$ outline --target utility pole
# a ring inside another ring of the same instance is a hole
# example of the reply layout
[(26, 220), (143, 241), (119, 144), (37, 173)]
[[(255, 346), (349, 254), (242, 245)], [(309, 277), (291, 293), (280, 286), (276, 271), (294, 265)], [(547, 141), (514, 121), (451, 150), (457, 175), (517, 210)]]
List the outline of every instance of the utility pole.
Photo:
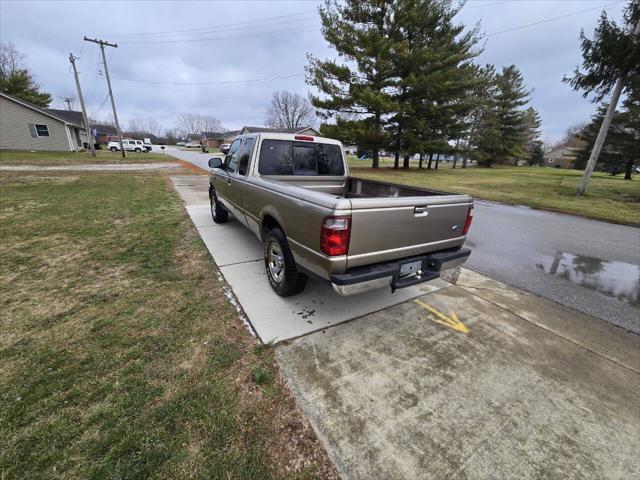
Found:
[(87, 140), (92, 156), (96, 156), (95, 148), (94, 144), (95, 140), (89, 124), (84, 101), (75, 62), (75, 58), (71, 52), (69, 58), (69, 59), (73, 69), (79, 99), (81, 106), (85, 128), (86, 130)]
[(107, 46), (117, 48), (118, 46), (117, 44), (113, 44), (102, 40), (96, 39), (91, 39), (85, 36), (84, 39), (86, 41), (98, 44), (100, 46), (103, 60), (105, 75), (107, 82), (113, 113), (115, 123), (122, 155), (123, 158), (126, 157), (125, 149), (124, 148), (122, 135), (116, 111), (116, 108), (111, 85), (107, 64), (106, 59), (104, 47)]
[[(613, 118), (623, 87), (624, 78), (621, 76), (616, 81), (610, 101), (589, 159), (582, 178), (581, 183), (576, 193), (577, 196), (581, 196), (585, 193), (598, 159)], [(640, 20), (638, 20), (633, 32), (634, 37), (640, 33)]]
[(58, 97), (67, 104), (67, 110), (71, 111), (72, 110), (71, 105), (71, 101), (74, 100), (72, 97)]

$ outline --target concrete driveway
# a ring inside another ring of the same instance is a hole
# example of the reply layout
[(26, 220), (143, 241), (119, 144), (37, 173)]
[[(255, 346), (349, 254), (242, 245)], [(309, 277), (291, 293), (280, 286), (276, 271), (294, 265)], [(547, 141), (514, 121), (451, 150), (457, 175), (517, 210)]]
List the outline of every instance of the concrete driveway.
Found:
[[(640, 336), (467, 270), (456, 286), (447, 284), (418, 297), (412, 296), (345, 321), (343, 314), (348, 305), (312, 286), (307, 301), (330, 305), (323, 318), (337, 320), (321, 329), (312, 328), (274, 346), (285, 379), (344, 479), (638, 479), (640, 466)], [(206, 226), (208, 212), (188, 206), (188, 211), (233, 291), (239, 294), (241, 314), (248, 294), (249, 322), (255, 314), (272, 325), (288, 328), (305, 324), (302, 314), (291, 319), (291, 311), (273, 309), (269, 284), (253, 270), (259, 259), (244, 259), (247, 246), (241, 230)], [(193, 176), (173, 179), (186, 202), (193, 205), (206, 197), (206, 178)]]
[[(638, 336), (540, 298), (531, 296), (468, 271), (464, 272), (458, 284), (429, 295), (293, 341), (276, 349), (276, 355), (291, 389), (314, 426), (344, 479), (628, 479), (640, 476), (640, 364)], [(465, 329), (454, 328), (459, 322)]]

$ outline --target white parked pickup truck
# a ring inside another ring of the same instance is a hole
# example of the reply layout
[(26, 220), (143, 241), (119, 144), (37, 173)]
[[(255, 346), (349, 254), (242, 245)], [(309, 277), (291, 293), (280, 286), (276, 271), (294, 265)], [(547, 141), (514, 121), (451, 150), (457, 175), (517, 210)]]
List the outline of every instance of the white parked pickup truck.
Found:
[(380, 287), (397, 289), (438, 278), (441, 271), (459, 266), (465, 262), (471, 251), (463, 247), (471, 223), (473, 202), (470, 196), (351, 177), (341, 143), (332, 139), (302, 135), (267, 133), (255, 133), (236, 136), (224, 159), (213, 157), (208, 163), (211, 169), (209, 192), (213, 219), (217, 224), (226, 222), (230, 214), (263, 241), (266, 277), (277, 294), (287, 296), (302, 291), (310, 274), (329, 281), (340, 295), (348, 295)]

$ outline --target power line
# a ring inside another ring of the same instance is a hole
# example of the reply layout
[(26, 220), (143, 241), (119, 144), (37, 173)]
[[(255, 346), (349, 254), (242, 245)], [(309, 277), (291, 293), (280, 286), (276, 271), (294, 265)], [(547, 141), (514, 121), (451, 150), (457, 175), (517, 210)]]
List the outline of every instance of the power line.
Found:
[[(234, 28), (225, 28), (223, 32), (238, 31), (246, 31), (246, 29), (252, 29), (270, 27), (276, 25), (288, 25), (292, 23), (298, 24), (311, 21), (316, 21), (318, 18), (314, 16), (303, 18), (298, 18), (293, 21), (289, 20), (280, 22), (274, 22), (268, 25), (258, 25), (252, 26), (252, 25)], [(170, 40), (177, 35), (175, 34), (167, 34), (166, 36), (151, 38), (144, 38), (123, 39), (119, 42), (128, 44), (133, 43), (159, 43), (164, 40)], [(206, 32), (191, 32), (186, 35), (192, 36), (198, 34), (211, 34), (216, 32), (214, 31)], [(191, 40), (187, 38), (178, 38), (181, 36), (186, 34), (176, 34), (179, 36), (175, 39), (176, 41)], [(256, 33), (262, 33), (260, 32), (252, 31), (247, 34)]]
[(308, 27), (303, 29), (281, 30), (233, 35), (229, 36), (207, 37), (203, 38), (187, 39), (163, 40), (148, 40), (128, 41), (123, 43), (128, 45), (133, 44), (162, 44), (185, 43), (203, 42), (210, 41), (223, 40), (241, 38), (258, 38), (268, 36), (274, 36), (306, 32), (310, 30)]
[(304, 74), (291, 74), (289, 75), (285, 75), (273, 77), (242, 80), (238, 80), (218, 82), (174, 82), (158, 81), (135, 79), (113, 76), (114, 79), (125, 81), (140, 83), (160, 85), (222, 85), (233, 84), (248, 83), (277, 80), (282, 79), (304, 76)]
[[(143, 33), (123, 34), (110, 34), (111, 36), (126, 37), (150, 36), (154, 35), (163, 36), (169, 34), (176, 34), (205, 31), (215, 29), (221, 27), (214, 27), (208, 26), (206, 27), (200, 27), (189, 29)], [(231, 26), (243, 25), (255, 23), (270, 23), (267, 21), (285, 18), (306, 15), (313, 13), (318, 13), (314, 10), (308, 11), (291, 14), (275, 16), (273, 17), (267, 17), (260, 19), (246, 21), (227, 24), (223, 25), (225, 30)]]
[(573, 16), (595, 10), (606, 9), (620, 3), (622, 3), (626, 0), (620, 0), (609, 4), (590, 8), (559, 16), (549, 18), (507, 29), (487, 34), (487, 37), (491, 37), (497, 35), (514, 31), (549, 22)]

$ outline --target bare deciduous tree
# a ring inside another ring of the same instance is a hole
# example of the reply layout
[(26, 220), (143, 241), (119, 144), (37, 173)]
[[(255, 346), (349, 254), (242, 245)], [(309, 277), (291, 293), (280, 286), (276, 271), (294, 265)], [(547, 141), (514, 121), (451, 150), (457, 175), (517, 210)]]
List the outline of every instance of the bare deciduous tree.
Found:
[(221, 121), (215, 117), (209, 115), (205, 115), (194, 113), (184, 113), (179, 115), (177, 129), (182, 135), (197, 134), (204, 132), (221, 132), (225, 131)]
[(291, 128), (312, 126), (315, 122), (315, 111), (309, 99), (299, 94), (286, 91), (275, 91), (273, 95), (271, 102), (267, 110), (267, 115), (266, 122), (267, 126), (274, 128)]
[(160, 125), (155, 119), (151, 118), (144, 119), (142, 118), (134, 118), (129, 121), (128, 132), (144, 133), (148, 133), (158, 137), (161, 133), (162, 129)]
[(0, 78), (6, 78), (11, 76), (20, 70), (24, 69), (24, 63), (25, 56), (17, 50), (12, 42), (8, 42), (6, 43), (0, 43)]

